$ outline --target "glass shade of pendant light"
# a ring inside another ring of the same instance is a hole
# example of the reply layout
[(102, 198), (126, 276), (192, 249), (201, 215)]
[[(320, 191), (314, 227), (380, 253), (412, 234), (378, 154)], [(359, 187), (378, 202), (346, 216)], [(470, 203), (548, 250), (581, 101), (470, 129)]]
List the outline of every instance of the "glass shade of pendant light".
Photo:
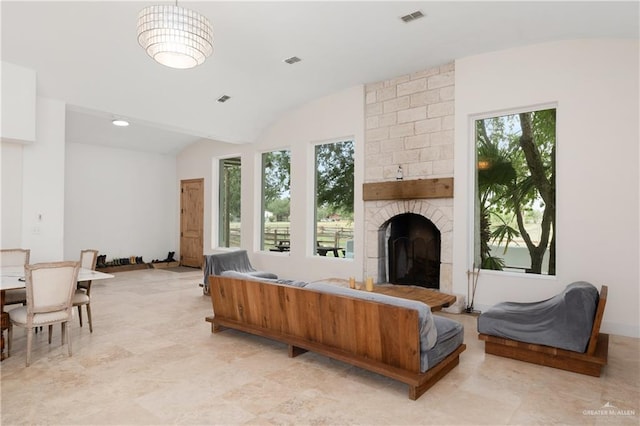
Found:
[(185, 69), (194, 67), (203, 63), (213, 50), (213, 31), (209, 20), (204, 16), (192, 10), (177, 6), (177, 1), (175, 5), (157, 5), (149, 6), (141, 10), (138, 16), (137, 28), (138, 42), (144, 48), (148, 55), (161, 64), (172, 68)]
[(126, 120), (121, 118), (117, 118), (112, 120), (112, 124), (115, 126), (120, 127), (126, 127), (130, 125), (130, 123)]

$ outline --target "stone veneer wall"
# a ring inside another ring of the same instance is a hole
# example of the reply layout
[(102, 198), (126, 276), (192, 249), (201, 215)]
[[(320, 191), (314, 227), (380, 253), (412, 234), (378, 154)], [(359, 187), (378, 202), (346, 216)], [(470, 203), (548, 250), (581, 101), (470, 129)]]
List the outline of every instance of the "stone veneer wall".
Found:
[[(454, 62), (385, 81), (366, 84), (365, 182), (374, 182), (395, 180), (398, 166), (402, 166), (405, 180), (444, 177), (453, 177), (454, 168)], [(403, 213), (413, 213), (423, 215), (434, 223), (441, 232), (441, 258), (440, 289), (445, 292), (452, 292), (453, 222), (453, 198), (446, 199), (392, 200), (365, 202), (365, 253), (364, 276), (372, 276), (376, 282), (383, 282), (386, 278), (379, 275), (380, 252), (378, 245), (380, 228), (393, 216)]]

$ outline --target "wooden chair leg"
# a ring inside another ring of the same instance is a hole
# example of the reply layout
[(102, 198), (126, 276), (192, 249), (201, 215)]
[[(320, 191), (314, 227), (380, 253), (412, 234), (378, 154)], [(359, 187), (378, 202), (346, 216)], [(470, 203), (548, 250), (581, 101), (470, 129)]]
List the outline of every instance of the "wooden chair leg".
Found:
[(8, 326), (8, 343), (7, 356), (9, 357), (11, 353), (12, 342), (13, 338), (13, 327), (11, 321), (9, 321)]
[(86, 305), (88, 321), (90, 330), (90, 333), (92, 333), (92, 319), (91, 312), (90, 303)]
[(63, 323), (62, 326), (64, 328), (66, 337), (67, 339), (68, 351), (70, 358), (72, 355), (72, 349), (71, 338), (69, 330), (69, 321), (67, 321)]
[(34, 331), (33, 328), (29, 328), (27, 332), (27, 347), (26, 366), (28, 367), (30, 364), (33, 335)]
[(78, 305), (78, 310), (79, 322), (81, 328), (83, 326), (82, 315), (81, 305)]

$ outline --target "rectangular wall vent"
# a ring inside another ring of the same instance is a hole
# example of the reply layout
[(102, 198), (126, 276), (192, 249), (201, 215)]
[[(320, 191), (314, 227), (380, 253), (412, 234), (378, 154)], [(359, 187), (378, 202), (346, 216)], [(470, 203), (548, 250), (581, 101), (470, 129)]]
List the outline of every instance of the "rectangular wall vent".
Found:
[(217, 99), (218, 102), (223, 103), (230, 99), (230, 96), (226, 95), (224, 95)]
[(415, 12), (402, 16), (401, 19), (403, 21), (406, 23), (410, 22), (417, 19), (424, 17), (424, 14), (420, 11), (415, 11)]
[(289, 64), (293, 64), (301, 61), (302, 60), (298, 57), (294, 56), (291, 57), (286, 59), (283, 61)]

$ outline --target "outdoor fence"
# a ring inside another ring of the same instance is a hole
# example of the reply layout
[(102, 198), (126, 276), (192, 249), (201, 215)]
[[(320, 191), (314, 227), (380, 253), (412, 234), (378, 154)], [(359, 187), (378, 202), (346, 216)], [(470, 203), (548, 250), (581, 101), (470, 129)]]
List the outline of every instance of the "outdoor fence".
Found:
[[(317, 227), (316, 234), (317, 243), (322, 246), (328, 246), (345, 248), (347, 240), (353, 240), (353, 229), (351, 228), (338, 226), (334, 227), (323, 224)], [(284, 241), (289, 241), (291, 236), (289, 227), (266, 227), (263, 238), (265, 248), (274, 247)]]
[[(343, 249), (347, 246), (347, 241), (353, 240), (353, 228), (338, 225), (332, 226), (328, 223), (318, 223), (316, 231), (316, 236), (317, 244), (322, 247), (338, 247)], [(290, 240), (291, 236), (290, 226), (272, 226), (266, 225), (263, 236), (264, 248), (267, 250)], [(230, 247), (238, 247), (241, 245), (240, 236), (240, 228), (236, 228), (232, 227), (229, 231)]]

